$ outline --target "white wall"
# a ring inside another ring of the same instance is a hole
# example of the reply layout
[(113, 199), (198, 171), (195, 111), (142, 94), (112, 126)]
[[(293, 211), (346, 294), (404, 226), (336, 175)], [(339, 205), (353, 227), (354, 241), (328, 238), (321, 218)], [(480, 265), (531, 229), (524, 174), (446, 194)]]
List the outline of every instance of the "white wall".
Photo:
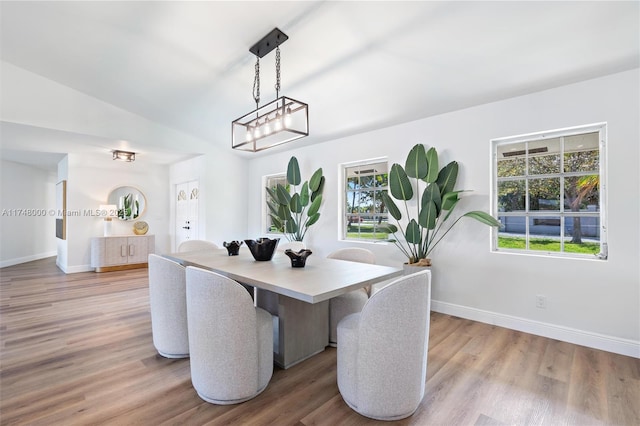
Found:
[[(339, 164), (369, 158), (387, 156), (390, 164), (397, 162), (403, 164), (410, 148), (417, 143), (437, 147), (442, 164), (455, 159), (461, 164), (458, 188), (474, 190), (473, 195), (464, 197), (458, 210), (489, 209), (490, 179), (489, 173), (490, 140), (494, 138), (600, 122), (608, 122), (608, 165), (609, 261), (579, 260), (489, 253), (489, 229), (474, 221), (462, 221), (433, 253), (433, 306), (435, 310), (640, 357), (640, 311), (639, 184), (639, 69), (593, 80), (424, 119), (385, 129), (251, 160), (249, 166), (248, 213), (249, 235), (261, 236), (262, 176), (285, 171), (290, 155), (297, 156), (305, 179), (318, 167), (323, 167), (326, 178), (325, 195), (320, 221), (309, 230), (307, 245), (314, 250), (313, 256), (325, 256), (332, 250), (354, 244), (338, 241)], [(380, 263), (398, 266), (405, 260), (393, 245), (363, 244), (376, 253)], [(537, 294), (546, 295), (548, 303), (547, 309), (536, 309), (535, 300)]]
[(22, 164), (9, 161), (0, 161), (0, 210), (2, 214), (0, 218), (0, 232), (2, 236), (2, 242), (0, 246), (0, 267), (4, 267), (56, 255), (55, 216), (50, 214), (50, 210), (55, 209), (55, 192), (56, 174), (37, 168)]
[[(61, 267), (67, 273), (79, 272), (93, 270), (90, 266), (90, 238), (104, 235), (104, 223), (102, 219), (88, 212), (97, 210), (99, 205), (107, 203), (109, 193), (114, 189), (121, 186), (134, 186), (146, 196), (146, 210), (139, 219), (149, 223), (149, 234), (155, 235), (156, 253), (168, 252), (170, 247), (169, 226), (169, 198), (167, 190), (169, 183), (169, 167), (137, 161), (131, 163), (114, 161), (109, 157), (105, 158), (92, 155), (68, 154), (67, 194), (67, 210), (70, 214), (67, 218), (67, 260)], [(133, 235), (133, 221), (124, 221), (114, 220), (112, 224), (112, 235)]]
[(248, 161), (235, 155), (208, 154), (174, 164), (170, 168), (170, 182), (171, 248), (175, 251), (175, 185), (185, 182), (195, 180), (199, 181), (200, 202), (199, 207), (199, 238), (211, 241), (220, 246), (225, 241), (246, 239), (247, 215), (247, 200), (246, 196)]

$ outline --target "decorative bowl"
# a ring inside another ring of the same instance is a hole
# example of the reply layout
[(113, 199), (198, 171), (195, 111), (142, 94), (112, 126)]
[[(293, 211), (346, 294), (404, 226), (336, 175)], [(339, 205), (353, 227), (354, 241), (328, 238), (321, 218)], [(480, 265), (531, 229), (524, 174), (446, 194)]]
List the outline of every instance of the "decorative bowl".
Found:
[(290, 249), (286, 249), (284, 253), (291, 259), (291, 266), (294, 268), (304, 268), (306, 264), (306, 260), (308, 256), (312, 254), (312, 251), (307, 249), (303, 249), (297, 252)]
[(274, 254), (280, 238), (271, 239), (264, 237), (257, 240), (244, 239), (244, 241), (251, 252), (253, 256), (256, 261), (267, 261), (271, 260)]
[(148, 231), (148, 225), (146, 222), (142, 221), (136, 221), (133, 226), (133, 230), (134, 234), (139, 235), (143, 235), (147, 233)]
[(230, 256), (234, 256), (239, 254), (239, 248), (243, 243), (244, 242), (235, 240), (228, 243), (227, 242), (223, 242), (223, 246), (228, 249), (228, 255)]

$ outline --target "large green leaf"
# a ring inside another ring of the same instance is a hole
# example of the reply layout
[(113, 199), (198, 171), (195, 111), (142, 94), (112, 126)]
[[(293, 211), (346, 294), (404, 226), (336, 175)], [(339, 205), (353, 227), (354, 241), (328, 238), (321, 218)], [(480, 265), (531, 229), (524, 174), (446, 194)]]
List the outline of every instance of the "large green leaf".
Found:
[(291, 198), (290, 204), (290, 208), (293, 213), (301, 213), (303, 208), (300, 198), (300, 195), (296, 192)]
[(432, 147), (428, 150), (426, 154), (428, 167), (428, 172), (426, 176), (423, 180), (428, 183), (433, 183), (436, 181), (439, 171), (439, 166), (438, 155), (436, 149)]
[(321, 181), (323, 176), (322, 172), (322, 168), (318, 168), (314, 173), (309, 181), (309, 187), (313, 193), (320, 189)]
[(420, 144), (416, 144), (411, 150), (408, 155), (406, 160), (405, 167), (406, 173), (409, 177), (421, 179), (426, 178), (428, 170), (427, 158), (425, 150), (424, 145)]
[(321, 195), (324, 187), (325, 181), (325, 177), (321, 175), (320, 184), (318, 185), (318, 189), (313, 191), (311, 195), (311, 201), (313, 202), (317, 197)]
[(398, 231), (398, 229), (395, 225), (387, 223), (386, 224), (382, 224), (377, 226), (378, 231), (383, 232), (390, 234), (394, 233)]
[(278, 216), (273, 214), (270, 214), (271, 220), (272, 218), (272, 224), (277, 228), (275, 229), (281, 230), (283, 227), (282, 222)]
[(449, 205), (447, 206), (450, 208), (446, 209), (442, 209), (444, 210), (448, 210), (447, 214), (442, 218), (441, 223), (445, 222), (451, 215), (453, 212), (455, 207), (459, 201), (459, 199), (457, 199)]
[(286, 226), (285, 228), (287, 233), (297, 233), (299, 228), (297, 223), (293, 220), (289, 220), (286, 222)]
[(439, 172), (438, 177), (436, 181), (437, 182), (441, 192), (441, 196), (449, 192), (452, 192), (457, 180), (458, 172), (458, 164), (456, 161), (452, 161)]
[(415, 219), (411, 219), (407, 226), (405, 233), (405, 238), (408, 243), (415, 244), (420, 244), (421, 240), (420, 233), (420, 227)]
[(441, 206), (442, 202), (438, 185), (434, 182), (426, 187), (423, 194), (421, 201), (421, 209), (422, 211), (429, 202), (434, 202), (436, 209), (436, 216), (440, 214)]
[(278, 203), (273, 200), (269, 200), (268, 202), (267, 200), (267, 205), (271, 213), (277, 215), (278, 213)]
[(287, 173), (287, 180), (289, 184), (294, 185), (299, 185), (301, 182), (301, 175), (299, 166), (297, 158), (294, 156), (292, 156), (288, 164)]
[(418, 220), (419, 225), (430, 230), (434, 229), (435, 227), (438, 214), (437, 210), (436, 205), (433, 200), (429, 200), (422, 208), (419, 215)]
[(277, 199), (278, 203), (282, 205), (289, 205), (289, 204), (291, 200), (291, 196), (287, 190), (283, 185), (279, 184), (278, 183), (276, 191)]
[(388, 194), (387, 192), (381, 192), (382, 200), (388, 211), (394, 219), (399, 220), (403, 217), (399, 209), (393, 200)]
[(305, 181), (300, 191), (300, 202), (303, 207), (307, 206), (309, 202), (309, 188), (308, 183), (309, 182)]
[(452, 210), (455, 205), (458, 201), (459, 199), (458, 194), (462, 192), (464, 192), (460, 190), (458, 191), (446, 192), (442, 198), (442, 209), (445, 210)]
[(277, 201), (277, 197), (276, 192), (274, 189), (267, 187), (265, 187), (266, 190), (268, 194), (271, 198), (272, 200)]
[(318, 211), (320, 207), (322, 200), (322, 196), (320, 193), (315, 200), (313, 200), (311, 204), (307, 213), (308, 216), (314, 216)]
[(292, 220), (289, 205), (282, 205), (282, 204), (278, 206), (278, 216), (283, 222), (287, 220)]
[(316, 213), (314, 214), (309, 216), (308, 222), (307, 222), (306, 226), (308, 227), (316, 223), (320, 217), (320, 213)]
[(464, 214), (463, 216), (470, 217), (479, 221), (487, 225), (496, 227), (500, 227), (503, 225), (499, 221), (492, 216), (487, 213), (480, 211), (471, 211)]
[(413, 196), (413, 189), (405, 170), (398, 164), (394, 162), (389, 173), (389, 184), (391, 193), (394, 198), (401, 200), (410, 200)]

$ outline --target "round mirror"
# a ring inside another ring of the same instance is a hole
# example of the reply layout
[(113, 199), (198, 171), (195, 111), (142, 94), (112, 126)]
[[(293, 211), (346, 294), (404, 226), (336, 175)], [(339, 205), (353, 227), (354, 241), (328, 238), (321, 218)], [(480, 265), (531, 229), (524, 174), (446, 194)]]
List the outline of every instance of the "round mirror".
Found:
[(108, 204), (115, 205), (118, 213), (118, 219), (123, 220), (136, 220), (144, 214), (146, 207), (146, 199), (143, 193), (134, 187), (128, 186), (115, 188), (108, 196)]

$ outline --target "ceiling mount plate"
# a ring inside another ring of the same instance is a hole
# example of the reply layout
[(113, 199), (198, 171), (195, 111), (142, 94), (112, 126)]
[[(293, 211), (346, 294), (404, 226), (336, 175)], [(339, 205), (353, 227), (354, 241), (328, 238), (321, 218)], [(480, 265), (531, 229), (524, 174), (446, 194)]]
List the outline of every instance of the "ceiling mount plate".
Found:
[(259, 41), (250, 48), (249, 51), (260, 58), (265, 56), (278, 46), (283, 43), (288, 39), (287, 35), (277, 28), (275, 28), (265, 36)]

